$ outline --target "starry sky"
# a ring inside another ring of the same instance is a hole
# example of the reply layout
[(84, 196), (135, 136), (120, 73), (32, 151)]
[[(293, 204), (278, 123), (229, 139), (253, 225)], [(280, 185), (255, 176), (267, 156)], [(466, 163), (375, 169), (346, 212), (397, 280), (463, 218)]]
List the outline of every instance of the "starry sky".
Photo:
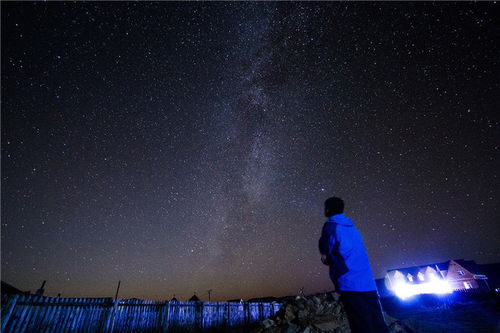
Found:
[(332, 289), (326, 266), (320, 263), (317, 244), (323, 221), (323, 200), (335, 194), (346, 201), (346, 215), (353, 218), (364, 239), (376, 278), (388, 269), (462, 258), (484, 263), (500, 261), (498, 210), (499, 9), (497, 3), (373, 3), (173, 2), (143, 3), (98, 2), (82, 3), (57, 2), (41, 3), (1, 2), (1, 151), (2, 155), (1, 228), (1, 279), (23, 290), (35, 291), (46, 279), (45, 295), (72, 297), (112, 297), (121, 279), (120, 298), (187, 299), (195, 292), (206, 301), (208, 289), (212, 289), (212, 300), (296, 294), (302, 286), (305, 294)]

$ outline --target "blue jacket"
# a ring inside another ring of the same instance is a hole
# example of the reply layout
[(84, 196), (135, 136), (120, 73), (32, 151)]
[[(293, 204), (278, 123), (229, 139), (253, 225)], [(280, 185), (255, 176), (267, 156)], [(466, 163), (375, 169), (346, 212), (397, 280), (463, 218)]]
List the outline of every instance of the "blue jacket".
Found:
[(322, 234), (319, 243), (319, 249), (321, 253), (327, 255), (329, 261), (330, 277), (338, 291), (372, 291), (377, 290), (370, 264), (362, 238), (360, 234), (353, 224), (353, 221), (343, 214), (338, 214), (328, 218), (323, 225)]

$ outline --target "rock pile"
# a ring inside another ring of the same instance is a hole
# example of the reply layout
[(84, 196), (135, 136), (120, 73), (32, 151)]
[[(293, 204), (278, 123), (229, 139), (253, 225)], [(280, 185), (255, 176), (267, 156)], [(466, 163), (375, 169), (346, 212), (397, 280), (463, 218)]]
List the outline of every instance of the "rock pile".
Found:
[[(252, 333), (318, 333), (323, 332), (350, 333), (349, 323), (338, 293), (328, 293), (326, 294), (305, 297), (303, 296), (298, 296), (293, 300), (285, 302), (275, 317), (266, 319), (261, 322), (259, 327), (252, 331)], [(391, 333), (402, 333), (407, 332), (397, 320), (385, 315)]]

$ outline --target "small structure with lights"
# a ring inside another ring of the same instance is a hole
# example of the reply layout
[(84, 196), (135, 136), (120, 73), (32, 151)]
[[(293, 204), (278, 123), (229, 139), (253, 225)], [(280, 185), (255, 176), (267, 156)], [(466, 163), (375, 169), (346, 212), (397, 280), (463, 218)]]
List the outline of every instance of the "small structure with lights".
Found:
[(401, 299), (407, 299), (413, 296), (423, 294), (433, 294), (440, 295), (449, 294), (455, 291), (488, 291), (489, 289), (486, 276), (477, 272), (477, 266), (474, 261), (456, 260), (452, 260), (445, 262), (426, 265), (388, 270), (384, 281), (387, 289)]

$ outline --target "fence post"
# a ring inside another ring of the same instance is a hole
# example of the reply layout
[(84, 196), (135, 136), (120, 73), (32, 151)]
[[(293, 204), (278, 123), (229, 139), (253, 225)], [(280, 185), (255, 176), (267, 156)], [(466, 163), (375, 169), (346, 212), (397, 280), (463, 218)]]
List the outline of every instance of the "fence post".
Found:
[(224, 308), (225, 325), (223, 326), (230, 326), (230, 304), (232, 303), (226, 302)]
[(5, 309), (6, 309), (5, 313), (2, 313), (1, 319), (2, 323), (1, 327), (1, 331), (4, 332), (6, 326), (9, 320), (11, 315), (20, 295), (17, 294), (12, 297), (9, 300), (6, 305)]
[(119, 300), (117, 299), (115, 299), (113, 306), (108, 314), (108, 316), (106, 320), (105, 328), (105, 332), (111, 332), (113, 331), (114, 321), (114, 316), (118, 306), (119, 302)]
[(169, 322), (170, 306), (170, 302), (168, 301), (166, 301), (164, 305), (166, 309), (164, 312), (165, 313), (163, 322), (163, 326), (162, 330), (163, 332), (167, 332), (169, 327)]
[(17, 301), (16, 306), (20, 304), (20, 308), (18, 313), (17, 310), (15, 316), (14, 314), (14, 319), (15, 319), (10, 328), (11, 331), (17, 332), (19, 331), (27, 313), (29, 304), (32, 302), (35, 296), (33, 295), (27, 295), (21, 299), (21, 302)]
[(243, 304), (244, 314), (244, 324), (247, 325), (249, 323), (250, 319), (249, 304), (248, 302), (244, 302)]
[(195, 305), (195, 327), (198, 329), (202, 329), (203, 325), (203, 306), (204, 306), (202, 302), (196, 302)]

